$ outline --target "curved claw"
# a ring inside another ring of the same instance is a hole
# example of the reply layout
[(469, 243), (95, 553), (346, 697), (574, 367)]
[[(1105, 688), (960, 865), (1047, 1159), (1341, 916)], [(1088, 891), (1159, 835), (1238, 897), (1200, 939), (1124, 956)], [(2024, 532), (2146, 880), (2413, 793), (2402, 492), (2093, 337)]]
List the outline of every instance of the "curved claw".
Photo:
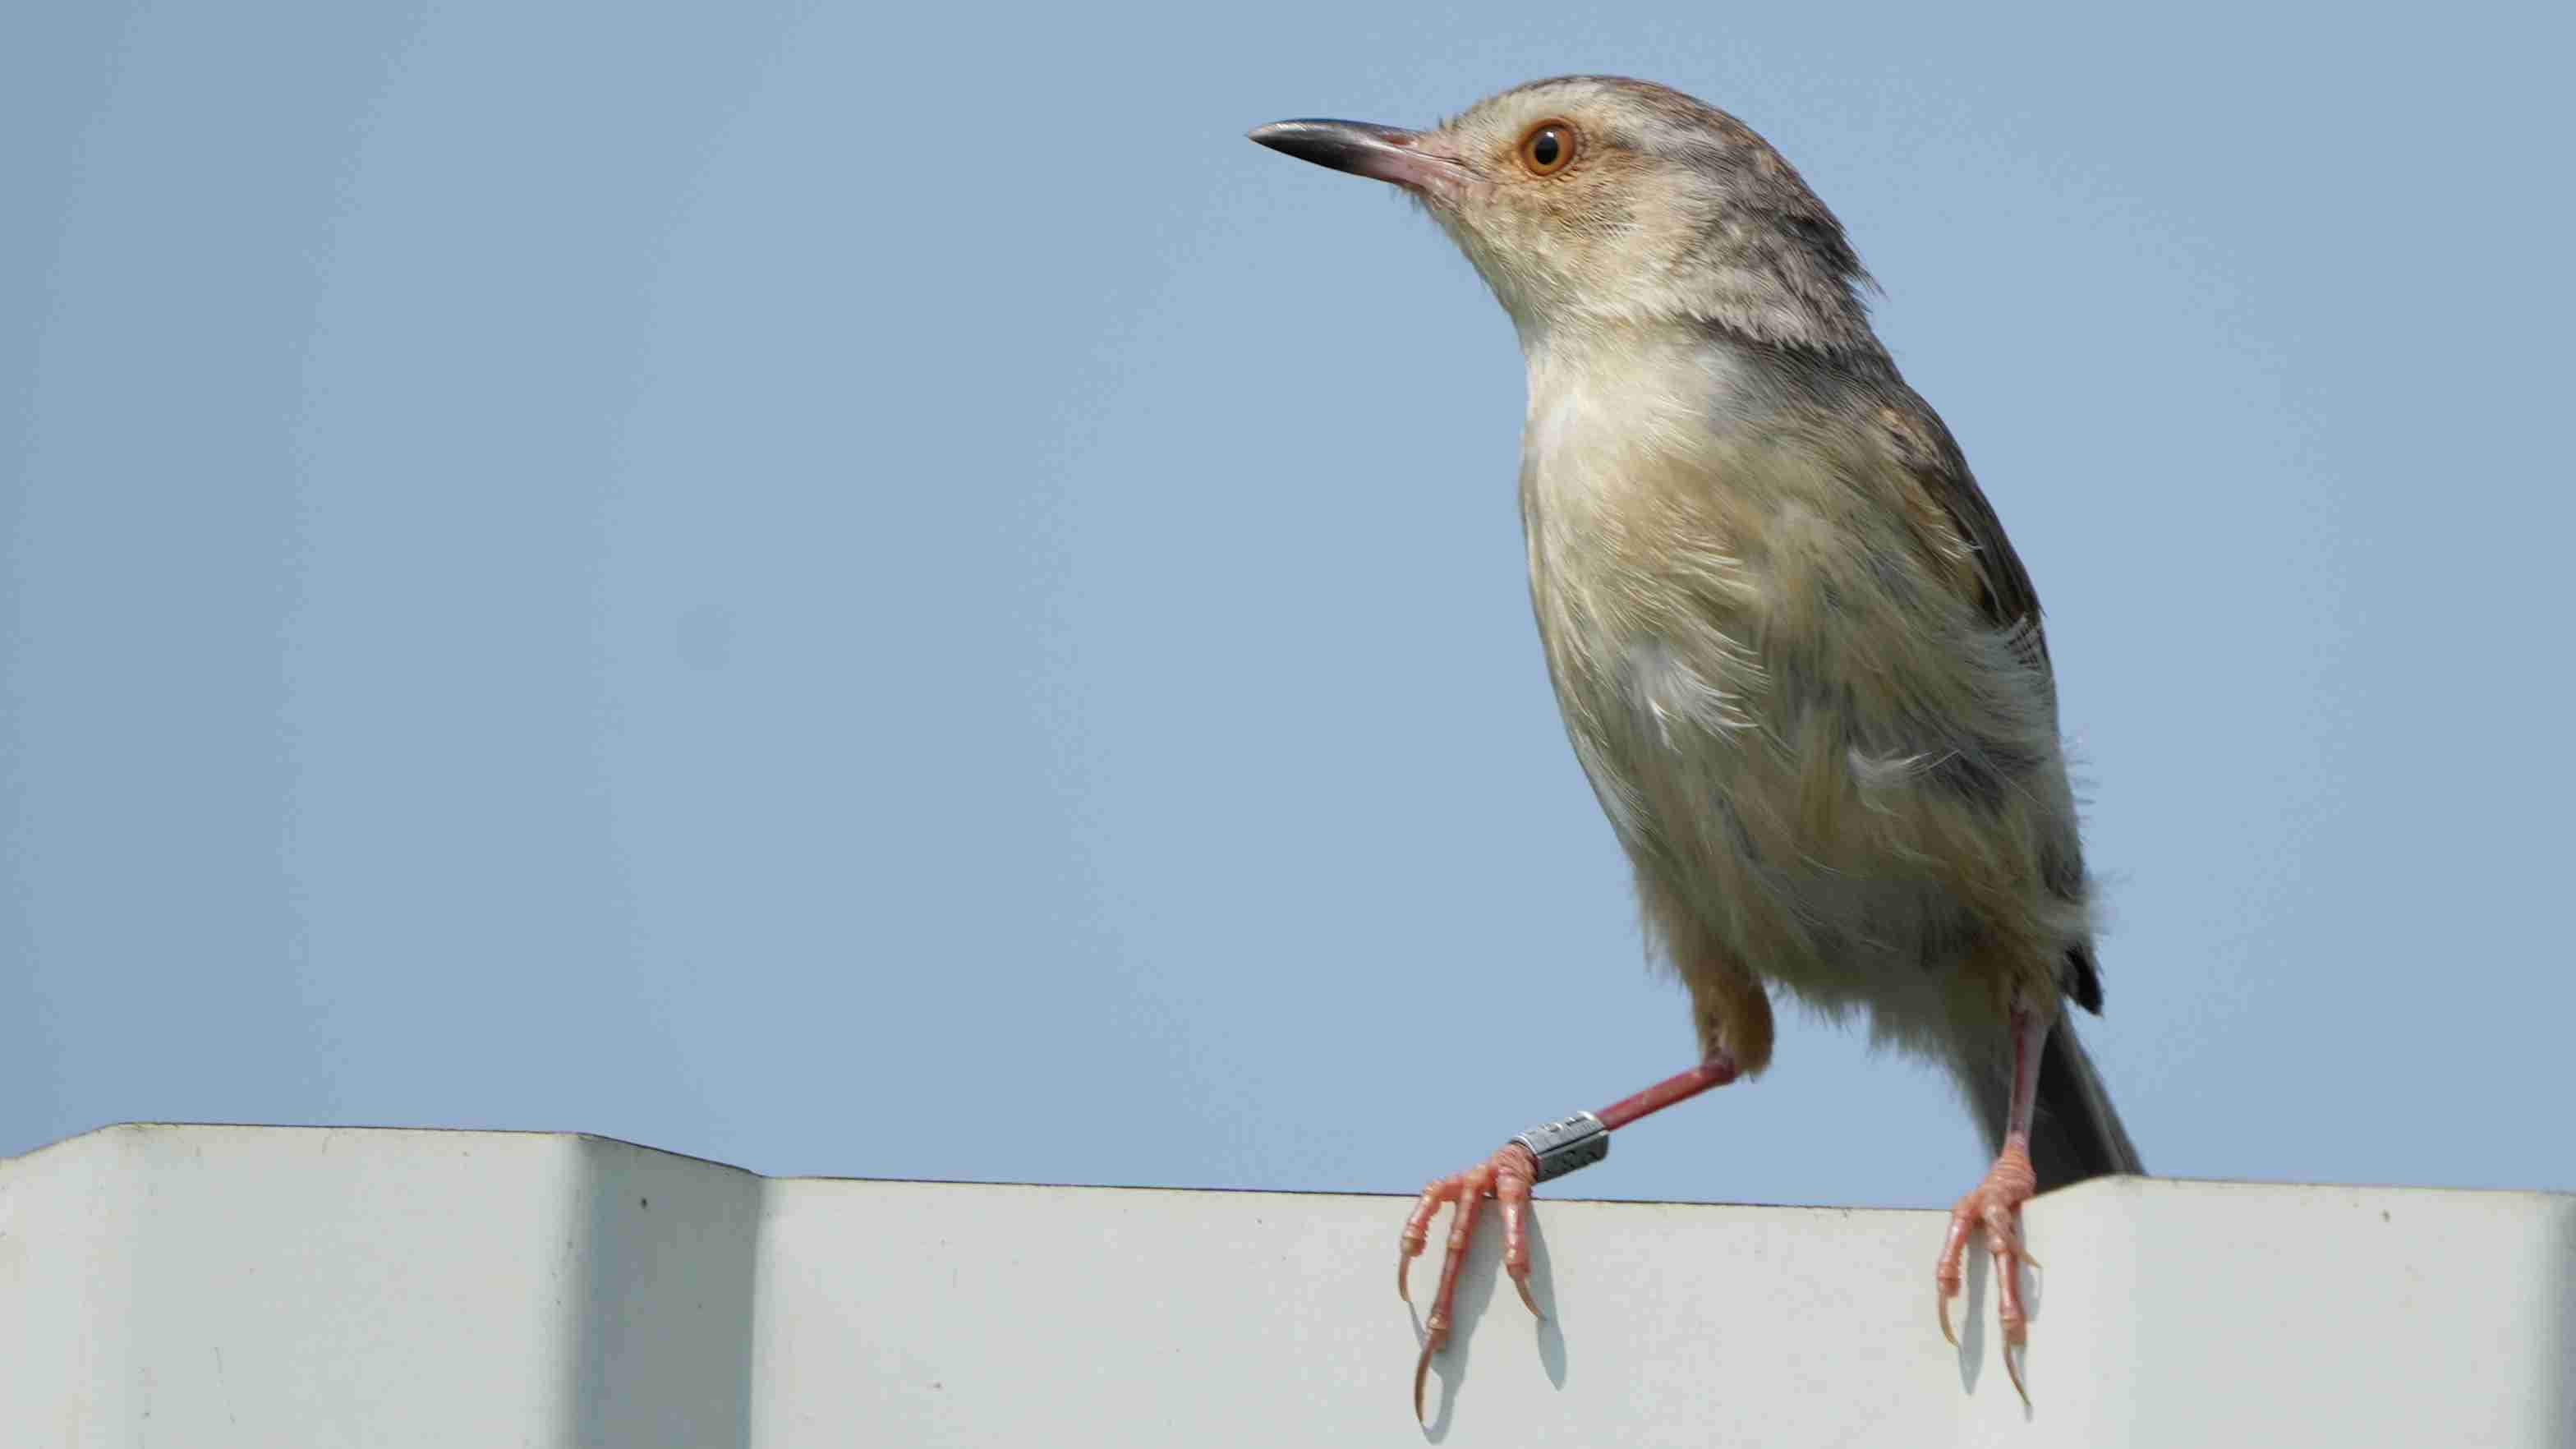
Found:
[(1535, 1301), (1525, 1277), (1515, 1276), (1513, 1281), (1522, 1301), (1534, 1317), (1544, 1320), (1545, 1316)]
[(2031, 1400), (2024, 1382), (2017, 1357), (2014, 1351), (2017, 1345), (2008, 1342), (2003, 1345), (2002, 1355), (2009, 1379), (2019, 1395), (2026, 1410), (2032, 1407)]
[(1399, 1298), (1407, 1304), (1411, 1303), (1408, 1280), (1410, 1261), (1426, 1249), (1430, 1221), (1442, 1205), (1456, 1195), (1463, 1177), (1437, 1178), (1427, 1184), (1418, 1195), (1399, 1237), (1399, 1257), (1397, 1275)]
[(1936, 1305), (1939, 1324), (1945, 1340), (1955, 1349), (1960, 1345), (1954, 1331), (1949, 1313), (1950, 1293), (1936, 1286)]

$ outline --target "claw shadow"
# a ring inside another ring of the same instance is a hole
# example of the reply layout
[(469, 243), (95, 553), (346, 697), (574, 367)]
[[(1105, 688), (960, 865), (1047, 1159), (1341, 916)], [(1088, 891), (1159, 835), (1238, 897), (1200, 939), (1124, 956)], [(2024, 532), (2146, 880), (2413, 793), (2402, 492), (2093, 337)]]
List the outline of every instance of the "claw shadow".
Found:
[(1987, 1302), (1990, 1294), (1991, 1262), (1984, 1244), (1972, 1236), (1963, 1261), (1964, 1290), (1959, 1308), (1963, 1321), (1957, 1323), (1959, 1371), (1962, 1390), (1972, 1397), (1983, 1372), (1986, 1344)]
[[(1518, 1313), (1518, 1294), (1501, 1288), (1502, 1236), (1497, 1214), (1481, 1213), (1475, 1236), (1461, 1265), (1450, 1337), (1442, 1352), (1432, 1359), (1424, 1393), (1426, 1407), (1434, 1408), (1422, 1430), (1428, 1442), (1444, 1442), (1452, 1424), (1455, 1400), (1468, 1379), (1475, 1331), (1499, 1299)], [(1529, 1230), (1532, 1270), (1528, 1285), (1541, 1311), (1535, 1335), (1539, 1360), (1553, 1387), (1563, 1389), (1567, 1373), (1566, 1345), (1557, 1319), (1550, 1254), (1536, 1213), (1532, 1213)], [(1408, 1304), (1417, 1350), (1427, 1337), (1421, 1303)]]
[(1553, 1388), (1562, 1391), (1567, 1380), (1567, 1359), (1566, 1344), (1553, 1285), (1551, 1259), (1539, 1214), (1532, 1213), (1529, 1224), (1531, 1259), (1530, 1288), (1541, 1312), (1536, 1327), (1536, 1346), (1542, 1367)]

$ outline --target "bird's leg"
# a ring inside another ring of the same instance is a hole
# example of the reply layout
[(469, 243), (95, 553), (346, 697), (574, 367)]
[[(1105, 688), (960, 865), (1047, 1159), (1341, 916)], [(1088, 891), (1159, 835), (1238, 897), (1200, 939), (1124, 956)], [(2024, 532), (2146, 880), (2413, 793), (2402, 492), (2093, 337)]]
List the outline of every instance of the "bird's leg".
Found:
[(1533, 1185), (1598, 1160), (1608, 1152), (1608, 1131), (1736, 1078), (1739, 1070), (1732, 1056), (1720, 1050), (1706, 1062), (1597, 1111), (1536, 1128), (1503, 1145), (1491, 1157), (1460, 1172), (1431, 1181), (1422, 1190), (1401, 1231), (1398, 1270), (1399, 1295), (1409, 1302), (1409, 1263), (1427, 1248), (1431, 1222), (1443, 1204), (1455, 1204), (1441, 1275), (1427, 1320), (1413, 1388), (1417, 1418), (1421, 1418), (1428, 1363), (1449, 1338), (1459, 1276), (1484, 1199), (1489, 1195), (1500, 1203), (1505, 1233), (1503, 1266), (1532, 1315), (1541, 1314), (1526, 1282), (1531, 1270), (1527, 1234)]
[(2025, 1261), (2037, 1266), (2023, 1248), (2020, 1231), (2020, 1209), (2036, 1192), (2036, 1179), (2029, 1155), (2029, 1134), (2038, 1074), (2051, 1020), (2017, 1005), (2010, 1015), (2015, 1054), (2007, 1123), (2001, 1150), (1985, 1178), (1956, 1203), (1936, 1269), (1936, 1302), (1942, 1332), (1955, 1347), (1957, 1340), (1950, 1323), (1949, 1303), (1962, 1290), (1962, 1259), (1969, 1232), (1982, 1225), (1997, 1276), (1999, 1317), (2004, 1345), (2002, 1353), (2009, 1377), (2027, 1407), (2029, 1398), (2013, 1351), (2027, 1342), (2027, 1317), (2022, 1298), (2019, 1268)]

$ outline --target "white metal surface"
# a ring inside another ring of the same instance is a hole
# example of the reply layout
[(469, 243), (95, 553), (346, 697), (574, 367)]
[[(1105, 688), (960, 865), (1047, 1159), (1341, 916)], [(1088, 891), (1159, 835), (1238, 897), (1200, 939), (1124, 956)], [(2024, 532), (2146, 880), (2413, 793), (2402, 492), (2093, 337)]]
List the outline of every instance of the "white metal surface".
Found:
[[(1416, 1333), (1391, 1284), (1397, 1198), (776, 1179), (597, 1138), (503, 1133), (128, 1125), (0, 1163), (0, 1443), (11, 1445), (676, 1445), (745, 1449), (863, 1445), (1420, 1445), (1407, 1402)], [(2028, 1231), (2041, 1261), (2027, 1414), (2001, 1374), (1984, 1281), (1971, 1292), (1964, 1352), (1938, 1338), (1928, 1283), (1939, 1213), (1547, 1201), (1535, 1284), (1551, 1319), (1533, 1324), (1495, 1272), (1496, 1244), (1485, 1234), (1462, 1292), (1463, 1340), (1435, 1368), (1434, 1444), (2159, 1445), (2198, 1443), (2567, 1445), (2576, 1442), (2576, 1198), (2538, 1194), (2120, 1180), (2092, 1183), (2033, 1205)]]

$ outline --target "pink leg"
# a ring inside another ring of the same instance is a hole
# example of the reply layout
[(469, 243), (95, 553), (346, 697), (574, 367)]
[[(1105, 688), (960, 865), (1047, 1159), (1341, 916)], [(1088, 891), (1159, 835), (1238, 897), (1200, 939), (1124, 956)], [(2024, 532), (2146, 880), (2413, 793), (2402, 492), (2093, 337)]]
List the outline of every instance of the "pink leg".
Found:
[[(1456, 1204), (1442, 1268), (1413, 1382), (1417, 1419), (1421, 1421), (1428, 1364), (1450, 1336), (1459, 1274), (1485, 1197), (1490, 1193), (1501, 1205), (1505, 1234), (1503, 1266), (1531, 1313), (1540, 1314), (1527, 1282), (1531, 1270), (1527, 1231), (1537, 1164), (1529, 1149), (1517, 1141), (1507, 1143), (1484, 1162), (1425, 1185), (1401, 1232), (1398, 1277), (1399, 1295), (1409, 1302), (1409, 1264), (1427, 1248), (1430, 1223), (1444, 1203)], [(1593, 1113), (1605, 1129), (1615, 1129), (1662, 1108), (1733, 1080), (1739, 1072), (1735, 1062), (1724, 1054)]]
[(2004, 1362), (2013, 1385), (2027, 1406), (2029, 1398), (2013, 1351), (2027, 1342), (2027, 1316), (2022, 1299), (2019, 1268), (2025, 1261), (2037, 1266), (2023, 1247), (2019, 1227), (2021, 1207), (2036, 1193), (2036, 1179), (2027, 1150), (2038, 1068), (2050, 1023), (2016, 1006), (2011, 1019), (2015, 1050), (2014, 1076), (2006, 1131), (2001, 1151), (1986, 1177), (1956, 1203), (1936, 1268), (1936, 1303), (1943, 1334), (1955, 1347), (1957, 1340), (1950, 1323), (1949, 1303), (1962, 1289), (1964, 1248), (1971, 1229), (1982, 1226), (1997, 1275)]

